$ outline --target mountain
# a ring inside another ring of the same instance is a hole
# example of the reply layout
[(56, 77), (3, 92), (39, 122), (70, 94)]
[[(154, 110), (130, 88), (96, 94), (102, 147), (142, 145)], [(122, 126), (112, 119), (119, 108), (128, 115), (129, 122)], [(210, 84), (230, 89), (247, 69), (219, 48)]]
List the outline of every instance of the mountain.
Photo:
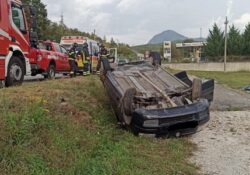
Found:
[(182, 41), (187, 39), (189, 38), (176, 32), (172, 30), (168, 30), (166, 31), (165, 31), (161, 33), (156, 35), (150, 40), (148, 44), (159, 44), (164, 42), (165, 41)]

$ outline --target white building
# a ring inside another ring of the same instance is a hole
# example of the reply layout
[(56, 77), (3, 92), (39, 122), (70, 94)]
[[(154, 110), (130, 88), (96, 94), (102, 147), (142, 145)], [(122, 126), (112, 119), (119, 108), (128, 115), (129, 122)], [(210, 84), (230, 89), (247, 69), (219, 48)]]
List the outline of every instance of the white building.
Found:
[(172, 44), (171, 41), (164, 41), (163, 46), (163, 53), (164, 59), (169, 61), (170, 63), (172, 59), (171, 44)]

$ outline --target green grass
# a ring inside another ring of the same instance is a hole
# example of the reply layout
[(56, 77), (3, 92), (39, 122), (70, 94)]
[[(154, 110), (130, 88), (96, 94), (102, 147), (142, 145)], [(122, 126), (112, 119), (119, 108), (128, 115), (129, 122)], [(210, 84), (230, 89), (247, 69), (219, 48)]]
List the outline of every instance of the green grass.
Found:
[(199, 77), (206, 78), (214, 79), (220, 83), (221, 84), (223, 84), (235, 89), (240, 89), (248, 85), (250, 85), (250, 72), (225, 72), (227, 73), (221, 72), (213, 72), (195, 71), (188, 71), (188, 74), (194, 75)]
[(109, 100), (106, 96), (102, 85), (97, 77), (92, 76), (90, 77), (81, 77), (74, 79), (66, 79), (23, 84), (23, 86), (0, 90), (0, 174), (12, 175), (16, 174), (45, 175), (59, 175), (63, 174), (90, 175), (127, 175), (159, 175), (167, 174), (174, 175), (192, 175), (197, 173), (197, 167), (187, 162), (191, 154), (194, 147), (186, 138), (180, 139), (159, 139), (140, 137), (135, 137), (131, 133), (116, 127), (116, 120), (114, 115), (110, 106)]

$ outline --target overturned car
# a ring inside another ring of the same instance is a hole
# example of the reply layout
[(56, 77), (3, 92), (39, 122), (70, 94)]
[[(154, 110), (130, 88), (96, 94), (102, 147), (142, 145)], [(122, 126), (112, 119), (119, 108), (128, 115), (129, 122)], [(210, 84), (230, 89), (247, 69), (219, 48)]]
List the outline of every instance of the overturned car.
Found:
[(199, 126), (209, 121), (209, 111), (210, 103), (212, 102), (214, 93), (214, 80), (210, 80), (203, 82), (199, 79), (194, 79), (192, 82), (188, 77), (186, 72), (181, 72), (175, 75), (173, 75), (160, 67), (155, 67), (147, 62), (137, 62), (120, 65), (115, 68), (111, 68), (109, 61), (103, 58), (102, 63), (103, 71), (101, 78), (108, 95), (111, 100), (113, 108), (117, 117), (118, 122), (123, 126), (130, 128), (136, 136), (140, 133), (154, 134), (158, 136), (181, 136), (194, 133), (196, 132)]

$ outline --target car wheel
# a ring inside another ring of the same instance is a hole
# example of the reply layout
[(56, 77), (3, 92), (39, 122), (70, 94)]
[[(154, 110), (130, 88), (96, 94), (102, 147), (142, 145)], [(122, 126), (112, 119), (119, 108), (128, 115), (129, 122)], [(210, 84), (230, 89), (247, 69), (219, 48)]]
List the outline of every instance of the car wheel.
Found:
[(139, 136), (140, 132), (139, 131), (134, 125), (133, 123), (131, 126), (131, 131), (135, 136)]
[(52, 64), (51, 64), (48, 69), (47, 74), (48, 77), (46, 78), (51, 79), (55, 79), (55, 73), (56, 75), (55, 66)]
[(6, 83), (6, 87), (15, 86), (21, 85), (24, 79), (25, 71), (24, 66), (20, 58), (16, 57), (12, 57), (9, 63), (7, 73)]
[(5, 84), (5, 82), (4, 81), (0, 81), (0, 89), (3, 88), (4, 88)]

